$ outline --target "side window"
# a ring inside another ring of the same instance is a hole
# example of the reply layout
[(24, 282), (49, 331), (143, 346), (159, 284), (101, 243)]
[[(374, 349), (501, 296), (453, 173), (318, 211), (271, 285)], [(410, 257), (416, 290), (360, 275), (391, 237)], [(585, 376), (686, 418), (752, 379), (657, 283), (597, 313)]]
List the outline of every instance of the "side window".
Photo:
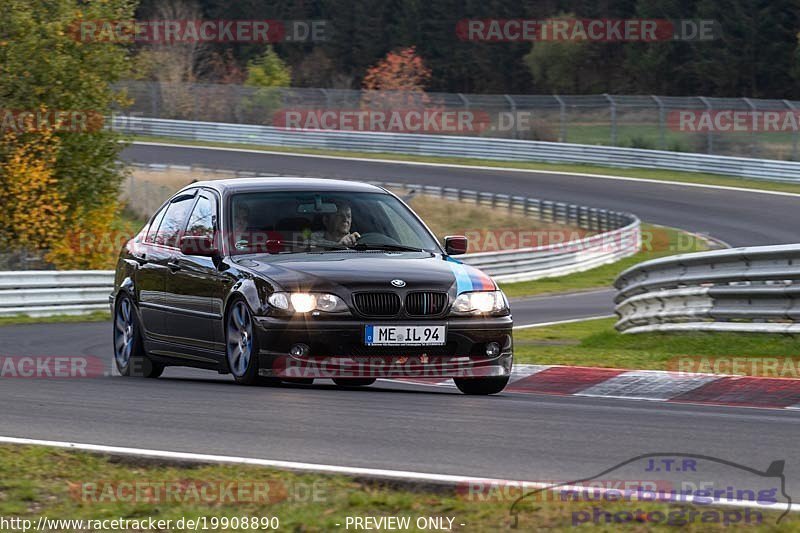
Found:
[(168, 206), (163, 207), (154, 218), (150, 226), (146, 237), (145, 242), (150, 243), (155, 243), (158, 229), (163, 219), (166, 212)]
[(204, 236), (214, 238), (214, 232), (216, 219), (216, 215), (213, 201), (209, 198), (201, 195), (191, 215), (187, 226), (186, 235), (195, 236)]
[(195, 200), (194, 196), (181, 196), (167, 206), (166, 212), (158, 230), (154, 243), (172, 247), (177, 247), (180, 235), (184, 228), (185, 223), (190, 210)]

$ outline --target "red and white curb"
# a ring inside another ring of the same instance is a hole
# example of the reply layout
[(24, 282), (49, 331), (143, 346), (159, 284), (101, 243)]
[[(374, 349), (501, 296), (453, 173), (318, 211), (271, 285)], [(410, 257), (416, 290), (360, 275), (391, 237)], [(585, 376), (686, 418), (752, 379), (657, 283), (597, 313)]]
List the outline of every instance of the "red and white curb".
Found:
[[(511, 378), (504, 392), (537, 394), (568, 395), (590, 397), (733, 406), (800, 410), (800, 379), (756, 377), (647, 370), (631, 370), (607, 368), (552, 365), (514, 365)], [(427, 384), (439, 387), (454, 387), (452, 380), (429, 381), (400, 379), (395, 381), (413, 382), (417, 384)]]

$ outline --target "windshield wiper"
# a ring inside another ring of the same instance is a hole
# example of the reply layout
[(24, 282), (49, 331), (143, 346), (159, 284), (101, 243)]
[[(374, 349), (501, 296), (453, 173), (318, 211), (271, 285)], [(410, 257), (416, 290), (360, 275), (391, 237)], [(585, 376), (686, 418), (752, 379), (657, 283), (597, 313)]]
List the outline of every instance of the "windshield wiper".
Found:
[[(303, 253), (315, 248), (319, 248), (331, 250), (348, 250), (349, 248), (341, 244), (334, 243), (298, 241), (280, 241), (280, 246), (289, 246), (295, 249), (287, 250), (283, 250), (278, 253)], [(250, 249), (249, 253), (260, 253), (267, 252), (267, 244), (257, 243), (259, 244), (245, 244)]]
[(396, 244), (376, 244), (358, 243), (350, 247), (351, 249), (360, 250), (375, 250), (398, 251), (423, 252), (427, 250), (424, 250), (419, 248)]

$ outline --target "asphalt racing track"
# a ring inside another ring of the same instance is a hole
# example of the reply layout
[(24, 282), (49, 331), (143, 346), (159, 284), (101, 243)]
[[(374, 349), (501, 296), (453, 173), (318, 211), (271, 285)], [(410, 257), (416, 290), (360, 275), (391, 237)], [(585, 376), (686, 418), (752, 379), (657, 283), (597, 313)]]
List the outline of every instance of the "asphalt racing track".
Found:
[[(6, 436), (418, 472), (530, 480), (577, 479), (590, 476), (636, 455), (657, 452), (704, 454), (738, 462), (763, 471), (775, 459), (786, 459), (787, 490), (796, 502), (800, 499), (800, 467), (793, 457), (800, 429), (798, 412), (545, 395), (506, 393), (491, 397), (466, 397), (451, 389), (383, 382), (362, 391), (336, 390), (329, 384), (259, 388), (237, 387), (228, 376), (170, 368), (158, 381), (107, 377), (68, 380), (6, 379), (1, 386), (0, 435)], [(405, 181), (510, 193), (634, 212), (646, 221), (708, 234), (735, 246), (796, 242), (800, 218), (797, 196), (559, 174), (410, 165), (138, 144), (126, 149), (124, 159), (146, 163), (190, 164), (277, 174)], [(2, 355), (92, 355), (111, 360), (111, 328), (107, 323), (9, 326), (0, 328)], [(612, 313), (610, 290), (570, 296), (512, 302), (516, 325)], [(708, 476), (720, 483), (737, 483), (740, 472), (723, 469)]]

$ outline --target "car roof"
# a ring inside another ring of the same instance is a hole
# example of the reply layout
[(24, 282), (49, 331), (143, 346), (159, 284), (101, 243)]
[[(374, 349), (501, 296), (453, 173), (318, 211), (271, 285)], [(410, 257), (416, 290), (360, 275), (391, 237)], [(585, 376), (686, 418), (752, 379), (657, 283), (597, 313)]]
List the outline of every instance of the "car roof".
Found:
[(276, 191), (313, 191), (336, 192), (362, 192), (385, 193), (386, 191), (381, 187), (363, 182), (345, 180), (318, 178), (311, 178), (291, 176), (269, 176), (271, 177), (233, 178), (216, 180), (198, 181), (192, 183), (183, 188), (204, 187), (214, 189), (222, 195), (241, 192)]

